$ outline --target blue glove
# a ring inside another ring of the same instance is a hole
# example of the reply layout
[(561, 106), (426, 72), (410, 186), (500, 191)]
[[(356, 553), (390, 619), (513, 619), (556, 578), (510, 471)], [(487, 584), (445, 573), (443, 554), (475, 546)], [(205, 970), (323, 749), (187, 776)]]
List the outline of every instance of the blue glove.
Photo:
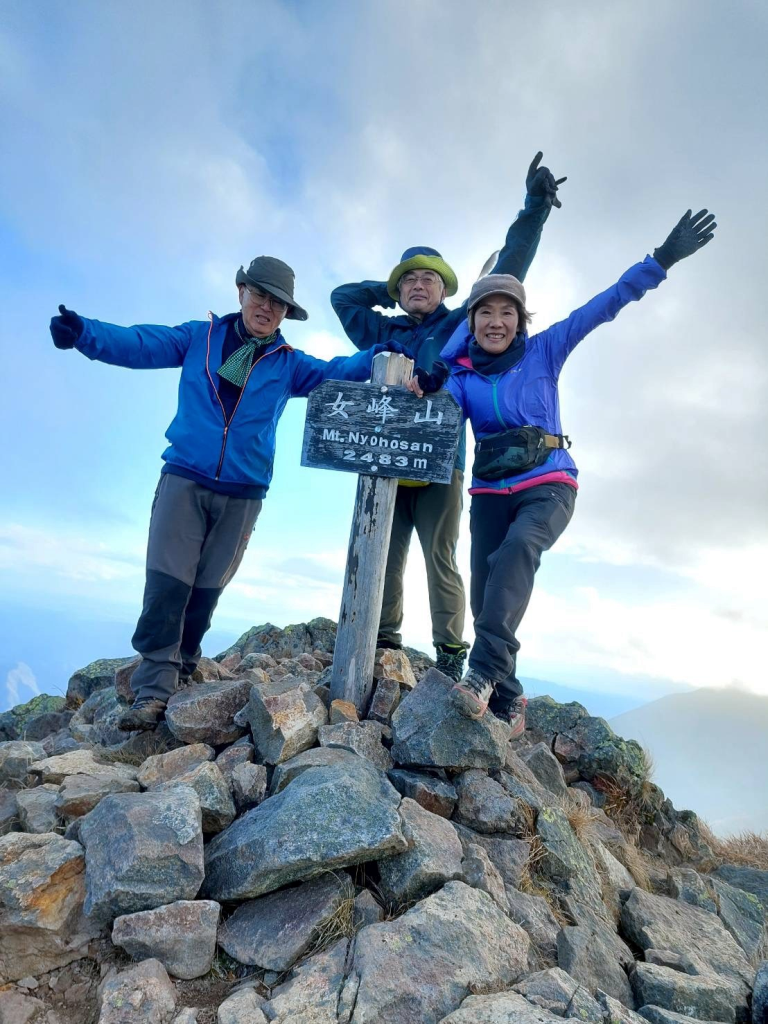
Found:
[(374, 356), (382, 352), (392, 352), (392, 353), (404, 355), (410, 358), (410, 354), (407, 348), (397, 341), (387, 341), (375, 344), (372, 348)]
[(63, 305), (58, 305), (60, 316), (54, 316), (50, 322), (50, 332), (55, 346), (60, 349), (72, 349), (82, 333), (84, 328), (83, 319), (73, 311), (69, 310)]
[(693, 217), (690, 208), (681, 219), (661, 246), (654, 250), (653, 258), (667, 271), (678, 261), (695, 253), (712, 239), (716, 228), (715, 217), (704, 208)]
[(547, 206), (560, 208), (562, 204), (557, 197), (558, 186), (566, 181), (567, 177), (555, 179), (551, 171), (545, 166), (539, 166), (543, 153), (539, 151), (531, 163), (526, 176), (526, 187), (529, 195), (543, 197)]
[(443, 387), (450, 374), (450, 370), (447, 364), (441, 360), (436, 360), (433, 365), (433, 369), (431, 374), (418, 366), (414, 372), (416, 378), (421, 389), (425, 394), (437, 392)]

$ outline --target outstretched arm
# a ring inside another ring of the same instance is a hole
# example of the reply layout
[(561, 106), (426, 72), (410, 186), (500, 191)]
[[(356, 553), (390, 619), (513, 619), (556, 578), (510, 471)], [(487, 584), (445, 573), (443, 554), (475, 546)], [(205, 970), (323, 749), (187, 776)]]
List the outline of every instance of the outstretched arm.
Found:
[(678, 261), (696, 252), (712, 239), (716, 225), (714, 217), (703, 210), (692, 218), (690, 209), (678, 223), (663, 244), (641, 263), (636, 264), (624, 273), (617, 283), (572, 313), (566, 320), (554, 325), (535, 337), (536, 342), (545, 346), (553, 376), (558, 375), (566, 358), (579, 342), (599, 325), (612, 320), (629, 302), (639, 300), (647, 291), (656, 287), (666, 278), (668, 269)]
[(292, 372), (291, 389), (291, 397), (305, 397), (324, 380), (340, 380), (365, 381), (370, 378), (373, 358), (381, 352), (388, 351), (400, 354), (406, 354), (404, 347), (396, 342), (385, 342), (377, 344), (366, 350), (349, 357), (337, 357), (328, 361), (320, 360), (299, 351), (294, 351), (295, 361)]
[(76, 348), (90, 359), (129, 368), (144, 369), (181, 367), (190, 342), (190, 323), (172, 327), (153, 325), (139, 325), (128, 328), (84, 318), (60, 304), (59, 315), (51, 318), (50, 331), (56, 348)]
[(395, 308), (396, 304), (388, 295), (386, 282), (364, 281), (337, 287), (331, 294), (331, 303), (348, 337), (359, 350), (366, 350), (378, 343), (387, 339), (391, 333), (387, 323), (388, 318), (375, 311), (372, 307)]

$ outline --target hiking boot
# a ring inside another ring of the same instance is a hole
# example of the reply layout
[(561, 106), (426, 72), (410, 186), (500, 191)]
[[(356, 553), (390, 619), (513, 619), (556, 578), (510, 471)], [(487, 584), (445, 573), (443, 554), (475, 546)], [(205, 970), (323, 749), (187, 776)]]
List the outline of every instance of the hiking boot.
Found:
[(466, 649), (463, 645), (441, 644), (436, 646), (436, 668), (445, 675), (457, 682), (461, 680), (467, 655)]
[(123, 731), (149, 730), (155, 728), (159, 721), (163, 717), (166, 707), (166, 702), (156, 698), (136, 698), (128, 709), (120, 715), (116, 726)]
[(482, 718), (487, 709), (489, 700), (494, 691), (495, 683), (470, 667), (463, 678), (451, 689), (451, 702), (458, 712), (465, 717), (475, 720)]
[(523, 696), (519, 696), (510, 704), (505, 708), (493, 711), (495, 717), (509, 725), (510, 729), (510, 734), (509, 739), (512, 740), (519, 738), (523, 733), (525, 729), (525, 719), (527, 702), (527, 698)]
[(403, 651), (403, 644), (378, 637), (376, 641), (376, 649), (391, 650)]

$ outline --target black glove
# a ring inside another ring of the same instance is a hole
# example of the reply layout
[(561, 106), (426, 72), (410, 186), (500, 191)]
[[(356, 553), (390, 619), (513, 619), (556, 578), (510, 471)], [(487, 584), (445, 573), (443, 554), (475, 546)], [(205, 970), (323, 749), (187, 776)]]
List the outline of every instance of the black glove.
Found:
[(662, 245), (653, 251), (653, 257), (667, 271), (678, 261), (695, 253), (712, 239), (716, 227), (715, 216), (711, 214), (705, 209), (692, 216), (690, 208), (677, 224)]
[(390, 339), (389, 341), (376, 343), (372, 348), (373, 354), (376, 355), (385, 352), (390, 352), (404, 355), (410, 358), (410, 354), (406, 347), (399, 342)]
[(540, 150), (534, 158), (529, 167), (526, 179), (527, 192), (532, 196), (542, 196), (548, 206), (554, 206), (559, 208), (563, 205), (557, 197), (558, 186), (568, 179), (564, 177), (556, 180), (547, 166), (539, 166), (544, 154)]
[(433, 369), (431, 373), (419, 367), (415, 368), (414, 375), (418, 382), (420, 388), (425, 394), (437, 392), (443, 387), (450, 374), (450, 370), (447, 364), (441, 360), (436, 360), (433, 365)]
[(50, 322), (50, 332), (55, 346), (60, 349), (72, 349), (82, 333), (84, 328), (83, 319), (73, 311), (69, 310), (63, 305), (58, 305), (60, 316), (54, 316)]

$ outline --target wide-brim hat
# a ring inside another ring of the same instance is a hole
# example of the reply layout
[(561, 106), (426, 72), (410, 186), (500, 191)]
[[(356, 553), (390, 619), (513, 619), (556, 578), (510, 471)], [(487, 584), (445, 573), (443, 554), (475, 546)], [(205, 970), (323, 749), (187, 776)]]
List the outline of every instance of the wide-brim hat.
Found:
[(398, 265), (392, 270), (387, 283), (387, 290), (389, 295), (393, 300), (397, 301), (399, 297), (399, 281), (404, 274), (415, 269), (431, 270), (438, 274), (444, 282), (447, 296), (453, 296), (458, 291), (458, 283), (456, 275), (452, 268), (448, 265), (437, 250), (423, 246), (416, 246), (405, 250)]
[(524, 287), (520, 281), (512, 275), (504, 274), (489, 274), (474, 283), (467, 301), (467, 314), (487, 296), (497, 294), (504, 295), (515, 300), (525, 309), (526, 305), (526, 295)]
[(251, 285), (258, 288), (288, 305), (286, 318), (301, 321), (308, 320), (308, 313), (294, 300), (294, 290), (295, 274), (291, 267), (279, 259), (268, 256), (258, 256), (251, 262), (247, 271), (241, 266), (236, 275), (236, 285)]

